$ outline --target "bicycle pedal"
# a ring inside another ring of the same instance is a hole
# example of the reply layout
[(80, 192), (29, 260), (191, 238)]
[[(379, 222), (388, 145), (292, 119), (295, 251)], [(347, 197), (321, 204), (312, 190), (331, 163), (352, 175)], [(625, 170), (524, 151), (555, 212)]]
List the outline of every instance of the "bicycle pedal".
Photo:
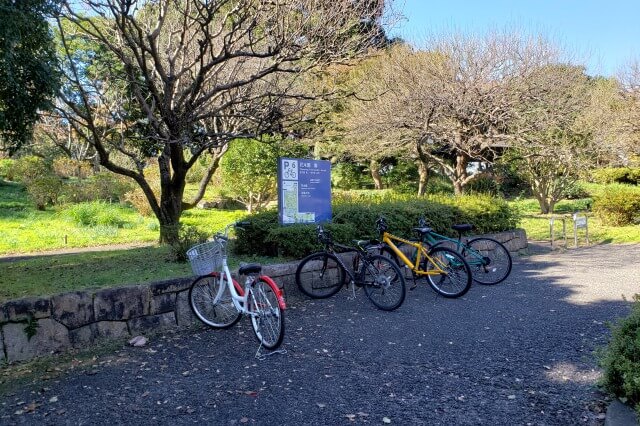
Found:
[(411, 291), (415, 290), (418, 286), (419, 285), (415, 284), (408, 289)]

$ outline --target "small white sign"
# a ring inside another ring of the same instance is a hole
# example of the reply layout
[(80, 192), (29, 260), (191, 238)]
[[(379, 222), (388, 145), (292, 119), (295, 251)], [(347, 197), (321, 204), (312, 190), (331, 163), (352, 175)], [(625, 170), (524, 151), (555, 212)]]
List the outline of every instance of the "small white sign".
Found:
[(587, 218), (584, 216), (576, 216), (578, 217), (574, 217), (574, 222), (576, 227), (579, 228), (583, 228), (587, 226)]

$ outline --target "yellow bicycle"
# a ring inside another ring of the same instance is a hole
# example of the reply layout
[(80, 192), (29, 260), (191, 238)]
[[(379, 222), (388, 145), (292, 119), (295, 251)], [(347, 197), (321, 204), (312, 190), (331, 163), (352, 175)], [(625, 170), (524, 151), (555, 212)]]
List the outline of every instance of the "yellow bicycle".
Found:
[[(416, 280), (425, 276), (434, 291), (447, 298), (456, 298), (465, 294), (470, 288), (472, 281), (471, 269), (466, 261), (460, 254), (449, 248), (440, 246), (430, 247), (422, 242), (432, 232), (431, 228), (425, 226), (412, 228), (419, 236), (418, 241), (412, 241), (399, 237), (387, 232), (388, 226), (385, 218), (381, 217), (376, 222), (376, 226), (381, 238), (381, 243), (370, 246), (367, 250), (379, 250), (380, 254), (390, 257), (398, 264), (402, 263), (412, 271), (414, 284), (411, 290), (417, 286)], [(397, 245), (405, 245), (413, 248), (410, 259)]]

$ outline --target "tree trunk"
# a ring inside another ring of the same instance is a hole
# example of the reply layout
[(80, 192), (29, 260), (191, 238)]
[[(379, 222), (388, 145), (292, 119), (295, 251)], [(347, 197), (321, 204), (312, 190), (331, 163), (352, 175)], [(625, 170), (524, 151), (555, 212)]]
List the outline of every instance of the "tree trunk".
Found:
[(422, 196), (425, 195), (429, 176), (428, 170), (427, 163), (421, 160), (417, 161), (419, 177), (418, 196)]
[(455, 196), (463, 195), (464, 191), (464, 183), (466, 179), (467, 175), (467, 171), (468, 159), (466, 155), (462, 153), (456, 153), (455, 175), (455, 179), (453, 182)]
[(383, 185), (381, 176), (379, 172), (380, 167), (380, 163), (378, 161), (374, 160), (370, 160), (370, 171), (372, 178), (374, 182), (375, 189), (378, 190), (383, 189)]
[(183, 155), (182, 148), (179, 144), (168, 144), (165, 148), (164, 152), (158, 157), (158, 166), (160, 171), (161, 191), (160, 197), (159, 210), (156, 214), (160, 224), (160, 243), (166, 243), (174, 245), (179, 241), (179, 233), (180, 219), (182, 212), (182, 200), (186, 181), (185, 179), (187, 170)]

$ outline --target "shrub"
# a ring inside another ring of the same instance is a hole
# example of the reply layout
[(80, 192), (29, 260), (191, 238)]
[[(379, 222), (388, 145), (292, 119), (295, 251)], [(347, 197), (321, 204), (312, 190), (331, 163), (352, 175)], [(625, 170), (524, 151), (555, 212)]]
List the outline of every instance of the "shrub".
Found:
[[(401, 236), (411, 236), (419, 218), (423, 215), (433, 229), (440, 233), (453, 235), (450, 225), (461, 222), (471, 222), (476, 225), (477, 233), (495, 232), (513, 228), (517, 226), (519, 219), (518, 213), (510, 209), (505, 201), (487, 196), (468, 196), (456, 198), (440, 196), (401, 201), (388, 201), (372, 203), (348, 203), (343, 201), (333, 205), (333, 223), (327, 226), (332, 232), (336, 241), (349, 245), (354, 238), (378, 238), (374, 223), (381, 215), (386, 218), (392, 233)], [(241, 254), (250, 253), (269, 256), (278, 255), (300, 258), (318, 248), (315, 238), (315, 225), (298, 225), (282, 226), (278, 224), (277, 211), (270, 210), (247, 217), (252, 225), (245, 230), (240, 230), (233, 250)]]
[(133, 189), (134, 185), (133, 181), (126, 177), (109, 172), (101, 172), (94, 175), (88, 179), (88, 184), (89, 188), (96, 198), (95, 199), (113, 202), (121, 202), (125, 201), (125, 194)]
[(583, 184), (576, 182), (563, 190), (562, 195), (565, 199), (573, 200), (582, 199), (590, 197), (590, 194)]
[(91, 176), (89, 179), (65, 181), (60, 198), (62, 203), (77, 203), (95, 201), (120, 202), (125, 201), (125, 194), (133, 189), (133, 185), (125, 177), (109, 172), (102, 172)]
[(171, 247), (169, 256), (170, 256), (169, 260), (177, 262), (186, 262), (188, 259), (186, 252), (193, 246), (206, 242), (208, 237), (208, 234), (199, 230), (195, 227), (186, 225), (181, 225), (178, 234), (178, 239)]
[[(148, 200), (142, 190), (139, 186), (135, 186), (135, 188), (125, 194), (124, 197), (125, 201), (129, 202), (142, 216), (150, 217), (154, 214)], [(146, 179), (155, 195), (157, 199), (159, 199), (161, 190), (160, 175), (157, 165), (152, 165), (145, 170)]]
[(592, 180), (598, 183), (606, 184), (617, 183), (622, 183), (638, 185), (640, 182), (640, 168), (616, 167), (607, 168), (597, 169), (592, 172)]
[(465, 193), (470, 194), (490, 194), (496, 196), (500, 193), (501, 189), (499, 182), (495, 179), (489, 176), (482, 176), (475, 179), (468, 184), (465, 188)]
[(612, 337), (607, 347), (600, 352), (600, 364), (603, 368), (604, 372), (601, 383), (606, 390), (631, 404), (640, 414), (640, 295), (635, 294), (631, 314), (612, 327)]
[(44, 210), (47, 205), (56, 204), (62, 188), (62, 180), (58, 177), (52, 174), (43, 174), (43, 175), (30, 179), (24, 183), (30, 198), (35, 202), (37, 210)]
[(373, 186), (373, 182), (370, 176), (366, 171), (366, 167), (362, 165), (345, 161), (332, 165), (331, 174), (332, 187), (345, 190), (364, 188)]
[(66, 157), (59, 157), (53, 160), (53, 171), (59, 176), (63, 178), (69, 178), (73, 177), (81, 179), (84, 179), (91, 175), (93, 168), (90, 162), (86, 161), (73, 159)]
[(23, 183), (26, 185), (29, 181), (38, 177), (39, 176), (51, 174), (51, 170), (42, 158), (34, 156), (28, 156), (17, 159), (13, 162), (8, 170), (7, 177), (9, 180)]
[(632, 186), (619, 184), (617, 185), (609, 185), (606, 191), (603, 191), (594, 197), (593, 210), (594, 214), (601, 219), (602, 223), (606, 225), (617, 226), (622, 226), (640, 222), (640, 189)]
[(119, 208), (115, 205), (99, 201), (98, 202), (80, 203), (71, 206), (64, 211), (75, 223), (81, 226), (90, 226), (94, 227), (99, 226), (121, 228), (129, 222), (123, 220)]
[(3, 179), (12, 180), (9, 178), (10, 172), (15, 162), (15, 160), (6, 158), (7, 159), (0, 159), (0, 178), (5, 178)]

